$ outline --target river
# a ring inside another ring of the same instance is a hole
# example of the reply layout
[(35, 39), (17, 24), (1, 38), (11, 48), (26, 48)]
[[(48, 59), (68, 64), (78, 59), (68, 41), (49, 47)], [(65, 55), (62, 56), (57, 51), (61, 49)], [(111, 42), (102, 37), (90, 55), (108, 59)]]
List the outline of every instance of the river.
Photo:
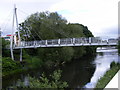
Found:
[[(79, 60), (75, 60), (71, 63), (69, 63), (59, 68), (62, 70), (62, 76), (61, 80), (66, 81), (68, 82), (69, 88), (83, 88), (81, 87), (90, 88), (94, 88), (97, 82), (106, 72), (106, 71), (110, 69), (110, 65), (113, 61), (118, 62), (118, 56), (119, 58), (117, 51), (118, 53), (118, 50), (113, 48), (112, 49), (108, 48), (110, 49), (103, 48), (103, 50), (99, 49), (97, 49), (97, 55), (95, 57), (91, 56), (92, 57), (86, 57), (82, 58)], [(36, 78), (40, 77), (40, 76), (44, 70), (40, 69), (38, 69), (36, 70), (30, 71), (9, 76), (10, 77), (4, 77), (3, 80), (2, 85), (3, 83), (3, 88), (5, 88), (11, 86), (17, 85), (18, 80), (23, 80), (21, 81), (27, 82), (29, 81), (27, 77), (30, 76), (35, 76)], [(52, 72), (54, 70), (50, 70), (48, 73)]]

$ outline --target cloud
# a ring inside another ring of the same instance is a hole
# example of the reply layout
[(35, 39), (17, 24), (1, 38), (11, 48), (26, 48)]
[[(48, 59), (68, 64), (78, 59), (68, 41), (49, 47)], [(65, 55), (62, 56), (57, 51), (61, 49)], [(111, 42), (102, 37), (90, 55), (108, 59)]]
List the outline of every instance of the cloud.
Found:
[[(65, 1), (61, 1), (61, 2), (54, 5), (50, 8), (50, 11), (56, 11), (68, 20), (69, 22), (74, 23), (80, 23), (84, 25), (88, 26), (89, 30), (91, 30), (95, 36), (100, 35), (102, 34), (100, 33), (106, 33), (108, 32), (106, 28), (114, 27), (115, 26), (117, 27), (118, 12), (117, 7), (118, 9), (117, 5), (118, 7), (118, 1), (112, 0), (63, 0)], [(65, 12), (60, 12), (63, 11)]]
[(99, 35), (99, 36), (104, 34), (105, 33), (106, 33), (110, 30), (106, 28), (110, 28), (117, 27), (118, 11), (118, 0), (28, 0), (1, 0), (0, 12), (3, 12), (0, 15), (0, 24), (5, 21), (5, 17), (7, 17), (9, 11), (13, 11), (13, 5), (16, 4), (18, 9), (19, 11), (19, 9), (26, 13), (26, 16), (24, 13), (24, 15), (19, 12), (18, 13), (18, 18), (20, 22), (24, 20), (28, 16), (33, 13), (38, 12), (47, 11), (56, 12), (56, 11), (60, 14), (65, 18), (69, 21), (68, 22), (74, 23), (78, 23), (82, 24), (89, 27), (87, 28), (92, 31), (92, 32), (95, 36)]
[(59, 0), (1, 0), (1, 3), (35, 3), (33, 2), (40, 3), (55, 3), (61, 1)]

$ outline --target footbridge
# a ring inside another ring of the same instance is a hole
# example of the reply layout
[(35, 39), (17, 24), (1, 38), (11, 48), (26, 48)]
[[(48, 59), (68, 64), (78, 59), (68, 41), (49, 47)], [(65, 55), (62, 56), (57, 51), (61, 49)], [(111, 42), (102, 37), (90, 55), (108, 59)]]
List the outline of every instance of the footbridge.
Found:
[(97, 37), (91, 37), (87, 38), (85, 37), (81, 37), (79, 38), (71, 38), (59, 39), (45, 40), (41, 40), (37, 41), (39, 40), (33, 41), (22, 41), (18, 44), (14, 44), (13, 49), (28, 48), (33, 48), (48, 47), (57, 47), (72, 46), (114, 46), (118, 45), (118, 40), (116, 39), (108, 39), (104, 40), (106, 39), (101, 39)]
[[(74, 37), (68, 38), (70, 37), (58, 39), (54, 39), (48, 40), (50, 39), (44, 40), (40, 38), (39, 39), (39, 40), (34, 39), (34, 41), (27, 41), (32, 39), (22, 39), (20, 29), (19, 31), (19, 26), (17, 16), (17, 9), (14, 5), (13, 21), (12, 30), (12, 34), (10, 38), (10, 45), (7, 45), (7, 48), (10, 49), (11, 55), (11, 57), (14, 61), (14, 57), (13, 53), (14, 49), (20, 49), (20, 61), (22, 61), (22, 49), (25, 48), (41, 48), (50, 47), (48, 48), (53, 47), (59, 47), (74, 46), (114, 46), (118, 45), (118, 39), (110, 38), (106, 39), (102, 39), (99, 37), (86, 37), (72, 38)], [(25, 34), (25, 35), (29, 36), (30, 33), (33, 36), (30, 30), (28, 29), (29, 34)], [(16, 23), (16, 29), (15, 26), (15, 21)], [(22, 35), (24, 35), (23, 32)], [(38, 36), (39, 38), (39, 35)]]

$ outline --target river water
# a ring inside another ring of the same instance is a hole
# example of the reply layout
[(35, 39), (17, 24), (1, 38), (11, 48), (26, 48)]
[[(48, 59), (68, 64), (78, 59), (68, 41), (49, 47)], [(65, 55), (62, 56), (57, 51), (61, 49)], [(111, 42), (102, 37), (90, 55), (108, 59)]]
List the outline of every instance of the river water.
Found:
[[(82, 58), (79, 60), (75, 60), (71, 63), (69, 63), (59, 68), (62, 70), (62, 75), (61, 80), (66, 81), (68, 82), (69, 88), (83, 88), (81, 87), (88, 88), (94, 88), (97, 82), (106, 72), (106, 71), (110, 69), (110, 65), (114, 60), (117, 63), (119, 60), (118, 59), (120, 56), (118, 56), (118, 50), (116, 49), (106, 49), (104, 48), (103, 50), (99, 49), (97, 49), (97, 55), (95, 57), (91, 56), (92, 57), (86, 57)], [(28, 81), (28, 76), (33, 76), (31, 77), (36, 76), (34, 77), (39, 78), (44, 70), (40, 69), (35, 70), (26, 72), (22, 73), (24, 72), (14, 75), (12, 75), (8, 77), (4, 77), (3, 80), (3, 88), (5, 88), (11, 86), (17, 85), (18, 80), (22, 80), (26, 84), (29, 80)], [(48, 71), (50, 72), (46, 72), (49, 73), (53, 71), (53, 70)]]

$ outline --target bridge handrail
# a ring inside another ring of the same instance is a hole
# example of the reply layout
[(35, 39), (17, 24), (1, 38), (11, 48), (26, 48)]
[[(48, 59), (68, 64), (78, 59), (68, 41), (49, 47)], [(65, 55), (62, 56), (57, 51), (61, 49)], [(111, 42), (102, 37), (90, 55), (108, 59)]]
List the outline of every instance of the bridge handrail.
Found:
[(106, 40), (103, 40), (98, 38), (92, 37), (87, 38), (83, 37), (79, 37), (81, 38), (72, 38), (58, 39), (47, 40), (33, 41), (21, 41), (21, 45), (19, 46), (34, 46), (38, 45), (36, 46), (45, 45), (56, 45), (59, 44), (60, 45), (67, 44), (65, 45), (70, 44), (86, 44), (99, 43), (97, 44), (104, 43), (108, 44), (111, 43), (116, 43), (119, 41), (116, 39), (112, 40), (114, 39), (110, 40), (111, 39)]
[[(117, 45), (118, 43), (118, 39), (108, 39), (104, 40), (99, 38), (93, 37), (87, 37), (89, 38), (83, 37), (79, 37), (81, 38), (68, 38), (58, 39), (44, 40), (29, 41), (21, 41), (21, 43), (19, 44), (15, 44), (17, 45), (13, 44), (13, 48), (20, 47), (34, 47), (38, 46), (36, 47), (47, 46), (45, 47), (50, 46), (57, 46), (55, 45), (60, 46), (68, 46), (83, 45)], [(8, 46), (7, 44), (7, 48), (10, 48), (9, 44)]]

